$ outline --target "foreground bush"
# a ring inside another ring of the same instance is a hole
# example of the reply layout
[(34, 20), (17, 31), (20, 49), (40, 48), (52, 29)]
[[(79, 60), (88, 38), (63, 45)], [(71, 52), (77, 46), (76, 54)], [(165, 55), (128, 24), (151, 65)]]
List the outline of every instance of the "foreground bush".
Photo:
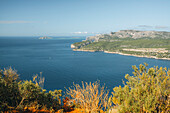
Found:
[(118, 106), (119, 111), (122, 113), (125, 113), (136, 112), (134, 113), (143, 112), (141, 113), (146, 112), (152, 113), (150, 112), (168, 113), (169, 108), (170, 94), (170, 71), (169, 69), (160, 67), (161, 68), (156, 67), (147, 69), (147, 64), (143, 65), (141, 64), (138, 69), (136, 66), (132, 66), (134, 70), (133, 75), (135, 76), (129, 76), (128, 73), (125, 77), (127, 80), (126, 85), (124, 82), (124, 87), (118, 86), (120, 87), (116, 87), (112, 90), (114, 90), (112, 100), (114, 104)]
[(13, 106), (17, 106), (21, 98), (19, 95), (20, 95), (18, 87), (19, 78), (17, 77), (20, 75), (18, 75), (16, 70), (14, 70), (11, 68), (7, 69), (5, 69), (0, 71), (0, 111), (7, 110), (8, 108), (8, 106), (13, 107)]
[[(43, 77), (42, 79), (36, 76), (38, 76), (39, 75), (34, 76), (35, 83), (32, 81), (20, 81), (16, 70), (14, 70), (11, 68), (6, 68), (8, 69), (1, 70), (0, 73), (0, 111), (4, 111), (18, 109), (18, 110), (31, 109), (37, 110), (41, 109), (54, 110), (60, 109), (61, 105), (60, 96), (61, 98), (61, 90), (58, 90), (46, 92), (46, 90), (39, 86), (40, 83), (42, 87), (42, 81), (44, 81)], [(39, 80), (35, 80), (35, 78), (39, 78)]]
[[(0, 71), (0, 111), (8, 111), (13, 112), (13, 110), (23, 112), (27, 111), (36, 112), (53, 112), (59, 110), (58, 113), (63, 112), (71, 111), (73, 113), (77, 112), (77, 113), (81, 112), (86, 113), (96, 113), (100, 112), (101, 113), (106, 112), (112, 113), (117, 112), (117, 108), (120, 113), (169, 113), (170, 91), (170, 70), (166, 68), (159, 67), (155, 67), (147, 69), (147, 64), (141, 65), (140, 64), (138, 69), (136, 66), (132, 66), (134, 70), (133, 76), (127, 75), (124, 77), (127, 79), (127, 83), (123, 82), (124, 86), (125, 87), (121, 87), (121, 86), (113, 88), (114, 92), (112, 92), (112, 96), (108, 97), (109, 92), (106, 90), (105, 86), (101, 86), (99, 81), (92, 83), (82, 82), (81, 86), (78, 84), (73, 84), (73, 86), (65, 90), (68, 97), (63, 98), (63, 107), (60, 100), (61, 94), (61, 90), (56, 90), (47, 92), (43, 88), (43, 84), (45, 79), (41, 76), (36, 75), (33, 77), (33, 81), (21, 81), (18, 76), (17, 71), (10, 68), (4, 69)], [(115, 106), (112, 106), (113, 102)]]
[(67, 95), (71, 97), (70, 103), (71, 101), (76, 107), (82, 109), (83, 111), (81, 112), (91, 113), (95, 113), (103, 110), (104, 108), (105, 110), (109, 107), (108, 94), (110, 92), (106, 91), (105, 86), (100, 87), (100, 83), (101, 82), (97, 81), (93, 83), (90, 82), (89, 84), (86, 82), (82, 82), (82, 86), (81, 86), (78, 84), (74, 84), (73, 87), (68, 88), (66, 92)]

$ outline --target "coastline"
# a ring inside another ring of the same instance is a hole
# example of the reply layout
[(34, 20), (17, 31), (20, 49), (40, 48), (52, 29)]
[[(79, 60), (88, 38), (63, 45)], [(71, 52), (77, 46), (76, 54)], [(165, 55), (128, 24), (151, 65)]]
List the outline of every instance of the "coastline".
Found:
[(79, 51), (92, 52), (98, 52), (94, 50), (89, 50), (77, 49), (73, 49), (73, 51)]
[[(107, 51), (103, 51), (104, 53), (117, 54), (128, 56), (132, 56), (136, 57), (147, 58), (157, 59), (166, 60), (170, 60), (170, 58), (158, 58), (155, 56), (148, 56), (144, 55), (146, 56), (139, 55), (127, 54), (119, 52), (113, 52)], [(79, 51), (92, 52), (98, 52), (94, 50), (89, 50), (79, 49), (73, 49), (73, 51)]]

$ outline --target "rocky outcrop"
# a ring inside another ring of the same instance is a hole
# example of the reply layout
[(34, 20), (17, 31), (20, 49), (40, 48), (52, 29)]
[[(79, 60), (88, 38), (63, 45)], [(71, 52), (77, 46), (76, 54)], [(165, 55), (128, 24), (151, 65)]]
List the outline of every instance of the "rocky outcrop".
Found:
[(104, 34), (93, 36), (87, 37), (86, 40), (97, 42), (100, 41), (109, 41), (111, 42), (113, 38), (131, 38), (135, 39), (144, 38), (157, 38), (166, 39), (170, 39), (170, 32), (156, 31), (146, 31), (130, 30), (121, 30), (117, 32), (112, 32), (109, 34)]
[(98, 42), (98, 40), (103, 36), (101, 35), (97, 35), (95, 36), (91, 36), (86, 38), (86, 40), (94, 42)]
[(152, 38), (164, 38), (165, 39), (170, 38), (170, 32), (166, 32), (154, 31), (144, 31), (130, 30), (121, 30), (118, 32), (113, 33), (115, 34), (111, 34), (111, 36), (116, 36), (120, 38), (128, 38), (126, 37), (133, 38), (134, 39), (147, 37)]
[(45, 37), (47, 36), (43, 37), (38, 38), (40, 39), (53, 39), (50, 37)]
[(73, 44), (71, 44), (71, 48), (73, 48), (73, 49), (77, 47)]
[(91, 41), (82, 41), (81, 43), (77, 43), (71, 44), (71, 48), (76, 49), (80, 49), (80, 48), (90, 44), (91, 43), (93, 42)]

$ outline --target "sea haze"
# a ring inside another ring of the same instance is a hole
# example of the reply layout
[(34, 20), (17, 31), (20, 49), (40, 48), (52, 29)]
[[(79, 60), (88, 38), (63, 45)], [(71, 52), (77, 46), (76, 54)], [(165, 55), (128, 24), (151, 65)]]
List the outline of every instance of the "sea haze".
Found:
[(138, 65), (145, 62), (149, 64), (149, 67), (156, 65), (170, 68), (170, 61), (166, 60), (160, 60), (145, 58), (141, 58), (130, 56), (126, 56), (115, 54), (109, 54), (101, 52), (86, 52), (72, 51), (70, 45), (75, 42), (79, 42), (86, 37), (81, 37), (77, 38), (73, 37), (53, 37), (53, 39), (43, 40), (39, 40), (38, 37), (0, 37), (0, 68), (2, 69), (10, 66), (16, 69), (20, 75), (20, 79), (25, 80), (32, 80), (32, 75), (42, 72), (44, 77), (45, 77), (45, 81), (44, 88), (48, 90), (60, 89), (64, 90), (64, 87), (70, 87), (73, 83), (81, 83), (81, 81), (88, 82), (92, 82), (98, 80), (100, 80), (103, 85), (104, 82), (108, 89), (112, 90), (113, 87), (120, 85), (122, 85), (122, 79), (124, 79), (124, 75), (128, 73), (132, 75), (132, 70), (131, 65)]

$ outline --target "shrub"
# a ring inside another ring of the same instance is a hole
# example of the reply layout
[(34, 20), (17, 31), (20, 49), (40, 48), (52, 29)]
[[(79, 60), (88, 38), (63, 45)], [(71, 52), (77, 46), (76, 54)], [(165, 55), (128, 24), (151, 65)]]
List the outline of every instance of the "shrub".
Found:
[(33, 77), (33, 81), (27, 81), (29, 80), (23, 81), (19, 80), (19, 75), (18, 75), (16, 70), (14, 70), (10, 67), (11, 68), (4, 68), (4, 70), (1, 70), (0, 73), (0, 111), (9, 111), (10, 109), (13, 110), (15, 109), (24, 110), (24, 108), (29, 108), (39, 109), (44, 108), (50, 110), (54, 109), (58, 109), (61, 107), (61, 103), (60, 99), (62, 91), (61, 90), (57, 90), (46, 92), (46, 90), (44, 89), (42, 89), (45, 78), (44, 78), (41, 76), (36, 75)]
[(29, 107), (34, 107), (36, 109), (44, 108), (51, 109), (51, 110), (54, 109), (59, 109), (61, 107), (61, 103), (60, 98), (62, 96), (62, 92), (61, 90), (57, 90), (46, 92), (46, 90), (41, 88), (37, 83), (36, 81), (36, 84), (34, 83), (30, 80), (31, 81), (24, 81), (19, 84), (19, 88), (20, 94), (22, 98), (22, 99), (19, 105), (18, 106), (18, 107), (23, 106), (28, 108)]
[(129, 76), (128, 73), (125, 77), (127, 80), (126, 85), (124, 82), (124, 87), (119, 86), (114, 88), (114, 92), (112, 92), (113, 95), (112, 100), (114, 104), (118, 106), (119, 111), (123, 113), (135, 112), (164, 112), (164, 113), (168, 112), (170, 92), (169, 88), (170, 84), (170, 79), (169, 81), (170, 75), (170, 70), (165, 67), (165, 68), (159, 67), (161, 68), (156, 67), (147, 69), (147, 65), (145, 62), (145, 65), (140, 64), (138, 69), (136, 66), (132, 66), (134, 70), (133, 75), (135, 76)]
[(20, 96), (22, 97), (22, 101), (21, 99), (19, 106), (23, 104), (24, 102), (24, 105), (27, 105), (35, 101), (37, 101), (37, 97), (38, 97), (41, 91), (41, 87), (39, 87), (39, 86), (35, 84), (30, 80), (31, 81), (24, 81), (21, 83), (19, 83), (19, 88)]
[(80, 108), (81, 109), (85, 111), (83, 112), (91, 113), (89, 112), (94, 113), (104, 109), (107, 109), (109, 104), (108, 103), (108, 93), (110, 92), (106, 91), (105, 86), (100, 86), (100, 82), (98, 81), (97, 81), (93, 83), (90, 82), (89, 84), (86, 82), (82, 82), (82, 86), (81, 86), (78, 84), (73, 84), (73, 86), (67, 89), (66, 90), (66, 94), (71, 98), (70, 102), (74, 103), (76, 107)]
[(18, 85), (19, 79), (19, 75), (18, 75), (16, 70), (14, 70), (10, 67), (11, 68), (4, 68), (4, 70), (1, 70), (0, 73), (0, 111), (2, 111), (7, 110), (7, 109), (17, 105), (19, 102), (21, 98), (19, 94)]

